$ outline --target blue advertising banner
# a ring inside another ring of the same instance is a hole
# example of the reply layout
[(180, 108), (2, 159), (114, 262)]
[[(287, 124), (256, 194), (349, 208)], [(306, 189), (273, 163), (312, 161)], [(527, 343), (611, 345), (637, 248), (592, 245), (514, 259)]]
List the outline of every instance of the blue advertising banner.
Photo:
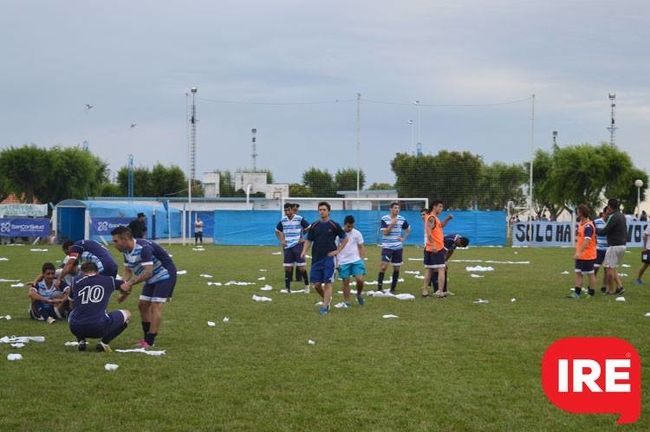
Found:
[(90, 229), (91, 235), (104, 236), (110, 236), (110, 232), (115, 228), (121, 226), (127, 226), (133, 218), (115, 217), (92, 217), (91, 220), (91, 225)]
[[(553, 247), (573, 247), (571, 222), (558, 222), (532, 221), (530, 222), (521, 222), (512, 225), (512, 242), (513, 246)], [(649, 222), (637, 221), (627, 222), (627, 229), (628, 233), (627, 244), (628, 247), (643, 247), (643, 234)]]
[(0, 236), (7, 237), (41, 237), (48, 236), (51, 231), (50, 220), (45, 218), (2, 218), (0, 221)]

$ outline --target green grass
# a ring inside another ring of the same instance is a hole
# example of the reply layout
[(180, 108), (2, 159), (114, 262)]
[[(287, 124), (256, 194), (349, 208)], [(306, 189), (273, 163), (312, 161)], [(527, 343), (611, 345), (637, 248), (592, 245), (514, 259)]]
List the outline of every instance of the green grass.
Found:
[[(207, 246), (205, 252), (193, 252), (189, 247), (171, 246), (178, 268), (189, 272), (179, 278), (173, 303), (165, 306), (163, 327), (156, 344), (168, 354), (161, 358), (132, 354), (78, 352), (62, 345), (73, 338), (64, 322), (49, 325), (28, 320), (26, 289), (10, 288), (10, 283), (1, 283), (0, 315), (12, 314), (12, 321), (0, 320), (0, 335), (45, 335), (45, 344), (30, 343), (20, 351), (25, 360), (9, 363), (5, 354), (18, 351), (0, 344), (0, 431), (65, 431), (114, 430), (163, 431), (394, 430), (447, 431), (547, 431), (650, 430), (650, 373), (643, 374), (644, 410), (639, 423), (617, 428), (613, 415), (574, 415), (563, 412), (548, 403), (540, 385), (540, 361), (546, 347), (559, 337), (579, 335), (619, 336), (628, 340), (639, 349), (645, 369), (648, 365), (649, 332), (650, 290), (631, 284), (638, 267), (638, 251), (626, 255), (627, 303), (600, 296), (590, 301), (571, 301), (564, 298), (574, 275), (561, 275), (564, 270), (572, 271), (572, 250), (560, 249), (474, 248), (456, 253), (455, 259), (531, 260), (531, 265), (492, 264), (496, 270), (481, 279), (470, 278), (464, 263), (451, 263), (450, 290), (457, 294), (446, 300), (399, 301), (391, 299), (369, 299), (366, 306), (319, 316), (315, 305), (317, 294), (282, 295), (281, 257), (270, 254), (277, 248)], [(57, 246), (44, 253), (29, 252), (29, 247), (4, 247), (0, 251), (0, 278), (31, 280), (44, 261), (62, 258)], [(141, 336), (135, 294), (125, 304), (136, 315), (132, 325), (112, 344), (114, 348), (128, 347)], [(262, 275), (268, 279), (255, 286), (208, 286), (201, 273), (214, 274), (214, 281), (255, 281)], [(399, 290), (418, 294), (421, 281), (405, 274)], [(369, 279), (375, 281), (379, 250), (369, 247)], [(273, 297), (273, 303), (253, 303), (252, 293)], [(405, 270), (421, 270), (421, 262), (405, 260)], [(107, 362), (120, 364), (118, 371), (106, 372), (102, 366)], [(408, 248), (405, 257), (421, 257), (421, 249)], [(271, 283), (273, 292), (259, 292), (260, 285)], [(471, 303), (479, 297), (491, 301), (483, 306)], [(398, 320), (381, 319), (387, 313), (399, 315)], [(217, 321), (217, 328), (208, 328), (206, 321)]]

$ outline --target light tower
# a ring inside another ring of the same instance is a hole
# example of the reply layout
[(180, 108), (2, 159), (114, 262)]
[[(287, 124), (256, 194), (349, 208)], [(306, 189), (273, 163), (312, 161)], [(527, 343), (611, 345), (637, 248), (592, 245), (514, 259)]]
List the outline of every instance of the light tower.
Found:
[(190, 128), (190, 180), (194, 181), (196, 177), (196, 124), (197, 120), (196, 115), (196, 109), (195, 96), (197, 92), (197, 88), (192, 86), (191, 90), (192, 98), (191, 105)]
[(609, 95), (610, 104), (611, 112), (611, 118), (610, 125), (607, 129), (610, 133), (610, 145), (613, 146), (615, 145), (615, 132), (617, 128), (615, 124), (615, 112), (616, 102), (615, 104), (616, 95), (614, 92), (610, 92)]
[(252, 160), (253, 172), (257, 172), (256, 165), (256, 161), (258, 154), (256, 150), (256, 139), (257, 129), (252, 127), (251, 131), (251, 135), (252, 135), (251, 139), (252, 145), (252, 155), (251, 153)]
[(552, 133), (553, 146), (556, 147), (557, 145), (558, 130), (554, 130)]
[(133, 154), (129, 154), (128, 159), (128, 196), (131, 200), (132, 199), (134, 195), (134, 158)]

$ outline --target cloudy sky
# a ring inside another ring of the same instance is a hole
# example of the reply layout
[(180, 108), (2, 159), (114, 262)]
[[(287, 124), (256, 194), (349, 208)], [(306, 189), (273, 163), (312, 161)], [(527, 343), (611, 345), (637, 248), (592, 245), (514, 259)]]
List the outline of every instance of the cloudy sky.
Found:
[(472, 0), (404, 1), (211, 0), (179, 1), (43, 1), (5, 0), (0, 7), (0, 54), (0, 147), (33, 143), (43, 146), (74, 145), (85, 140), (114, 170), (125, 164), (131, 152), (139, 165), (176, 164), (187, 167), (186, 93), (191, 86), (198, 86), (198, 172), (251, 167), (250, 128), (258, 128), (258, 167), (271, 169), (279, 182), (295, 182), (310, 165), (331, 170), (355, 166), (355, 93), (362, 93), (361, 114), (362, 167), (371, 181), (394, 181), (389, 162), (395, 152), (415, 152), (408, 119), (418, 120), (413, 100), (430, 105), (421, 107), (420, 133), (424, 152), (434, 153), (441, 149), (470, 150), (490, 161), (522, 162), (530, 156), (531, 100), (503, 105), (489, 105), (536, 96), (535, 144), (548, 149), (553, 130), (558, 130), (560, 145), (608, 140), (609, 91), (617, 94), (617, 145), (632, 154), (638, 166), (650, 170), (650, 61), (650, 4), (647, 0), (613, 1)]

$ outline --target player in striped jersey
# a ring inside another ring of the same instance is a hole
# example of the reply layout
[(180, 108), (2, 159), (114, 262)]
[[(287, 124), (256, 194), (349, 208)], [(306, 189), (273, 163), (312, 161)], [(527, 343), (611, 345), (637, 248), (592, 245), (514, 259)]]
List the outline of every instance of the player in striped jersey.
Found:
[(305, 219), (301, 216), (296, 214), (297, 210), (291, 202), (284, 205), (284, 211), (285, 215), (277, 225), (275, 231), (276, 236), (283, 247), (284, 256), (284, 260), (283, 264), (285, 276), (285, 288), (290, 292), (290, 286), (294, 265), (297, 273), (301, 274), (305, 287), (309, 287), (308, 277), (306, 271), (306, 260), (301, 256), (303, 245), (302, 235), (309, 225)]
[(390, 214), (383, 216), (380, 221), (381, 227), (381, 257), (380, 270), (378, 276), (378, 290), (383, 292), (383, 280), (389, 263), (393, 265), (393, 270), (390, 293), (396, 292), (396, 287), (399, 277), (399, 271), (403, 261), (403, 244), (408, 237), (411, 231), (410, 226), (405, 218), (399, 214), (400, 210), (400, 205), (397, 201), (390, 204)]
[[(608, 245), (606, 236), (598, 236), (597, 239), (596, 249), (597, 251), (597, 257), (594, 266), (595, 275), (597, 276), (598, 272), (601, 267), (604, 260)], [(602, 229), (606, 224), (604, 217), (604, 212), (606, 209), (600, 213), (598, 218), (593, 221), (596, 229)], [(606, 292), (606, 284), (607, 286), (606, 275), (603, 271), (603, 280), (601, 290), (602, 293)]]
[[(122, 287), (129, 294), (133, 285), (144, 282), (138, 305), (141, 316), (144, 339), (139, 342), (140, 347), (145, 348), (153, 346), (162, 320), (162, 312), (163, 304), (171, 300), (176, 281), (176, 268), (169, 254), (160, 246), (152, 241), (141, 239), (134, 239), (129, 229), (125, 227), (118, 227), (111, 232), (116, 249), (123, 253), (125, 264), (123, 278), (126, 281)], [(118, 301), (123, 301), (127, 295), (121, 295)]]

